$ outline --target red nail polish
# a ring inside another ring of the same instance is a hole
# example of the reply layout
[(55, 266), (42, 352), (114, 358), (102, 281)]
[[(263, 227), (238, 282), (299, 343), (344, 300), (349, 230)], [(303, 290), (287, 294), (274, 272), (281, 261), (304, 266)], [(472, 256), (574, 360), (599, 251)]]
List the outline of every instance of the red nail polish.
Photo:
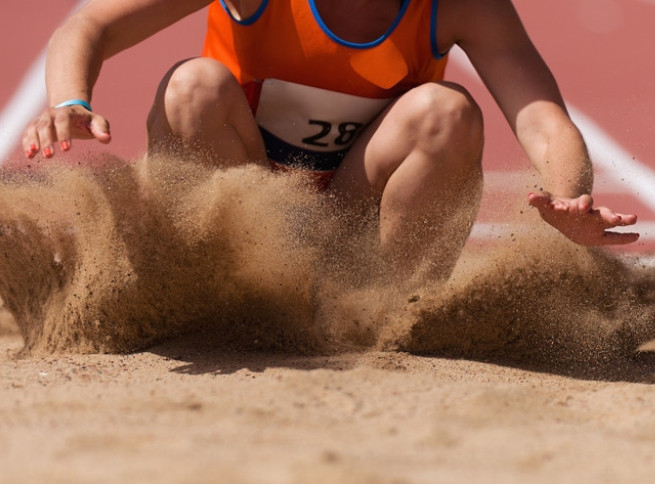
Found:
[(43, 152), (46, 158), (52, 157), (53, 156), (53, 152), (52, 148), (48, 147), (47, 147), (43, 149)]
[(70, 144), (68, 140), (63, 140), (65, 141), (61, 141), (60, 146), (61, 144), (61, 149), (64, 151), (66, 151), (70, 149)]

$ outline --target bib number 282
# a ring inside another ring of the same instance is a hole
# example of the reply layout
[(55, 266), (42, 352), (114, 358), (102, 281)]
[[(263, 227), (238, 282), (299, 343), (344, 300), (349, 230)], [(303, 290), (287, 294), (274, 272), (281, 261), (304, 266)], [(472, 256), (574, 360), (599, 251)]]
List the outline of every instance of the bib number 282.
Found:
[(341, 147), (344, 147), (352, 143), (358, 133), (363, 126), (363, 123), (351, 122), (343, 122), (336, 125), (337, 133), (335, 137), (333, 131), (334, 126), (332, 122), (310, 119), (308, 124), (314, 125), (320, 128), (319, 132), (310, 136), (303, 138), (302, 142), (309, 145), (324, 147), (330, 146), (329, 140), (331, 133), (334, 138), (331, 143)]

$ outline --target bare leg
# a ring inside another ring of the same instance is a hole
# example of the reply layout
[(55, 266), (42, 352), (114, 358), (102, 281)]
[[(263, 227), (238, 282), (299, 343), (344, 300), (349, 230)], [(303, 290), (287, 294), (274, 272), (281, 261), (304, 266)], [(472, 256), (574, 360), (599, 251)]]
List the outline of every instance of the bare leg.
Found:
[(383, 249), (394, 263), (401, 276), (446, 278), (452, 270), (471, 229), (479, 203), (482, 185), (481, 156), (483, 141), (482, 117), (478, 107), (467, 92), (458, 85), (444, 83), (434, 83), (420, 86), (408, 92), (396, 101), (363, 133), (345, 159), (334, 178), (331, 190), (340, 198), (350, 203), (380, 203), (380, 239)]
[(233, 166), (249, 162), (265, 163), (266, 157), (264, 144), (242, 89), (227, 68), (215, 60), (207, 58), (194, 58), (177, 64), (169, 71), (160, 84), (156, 97), (148, 118), (148, 155), (180, 153), (187, 157), (216, 166)]

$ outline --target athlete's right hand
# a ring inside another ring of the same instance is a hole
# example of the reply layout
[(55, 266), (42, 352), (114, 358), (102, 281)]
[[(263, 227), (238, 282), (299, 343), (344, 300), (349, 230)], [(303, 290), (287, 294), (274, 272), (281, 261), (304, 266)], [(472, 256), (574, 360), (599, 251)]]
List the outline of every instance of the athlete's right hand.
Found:
[(33, 158), (41, 151), (46, 158), (54, 157), (56, 143), (58, 143), (62, 151), (68, 151), (72, 145), (72, 139), (95, 139), (102, 143), (109, 143), (111, 139), (109, 124), (105, 118), (86, 109), (78, 104), (59, 108), (50, 107), (43, 111), (40, 116), (31, 122), (25, 130), (22, 140), (24, 151), (28, 158)]

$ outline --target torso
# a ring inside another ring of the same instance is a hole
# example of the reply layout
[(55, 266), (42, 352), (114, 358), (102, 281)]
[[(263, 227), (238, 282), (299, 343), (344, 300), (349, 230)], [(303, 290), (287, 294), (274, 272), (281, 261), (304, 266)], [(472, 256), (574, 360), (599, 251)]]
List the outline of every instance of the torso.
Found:
[(366, 43), (371, 42), (385, 34), (392, 25), (399, 13), (403, 1), (399, 0), (370, 1), (366, 0), (316, 0), (317, 9), (323, 21), (334, 34), (346, 41), (357, 43)]
[[(316, 5), (323, 20), (331, 31), (346, 41), (361, 43), (370, 42), (384, 34), (392, 24), (399, 12), (403, 0), (316, 0)], [(457, 41), (457, 36), (453, 29), (455, 22), (450, 21), (460, 15), (457, 11), (466, 11), (466, 7), (461, 2), (448, 0), (439, 0), (439, 12), (437, 30), (437, 42), (441, 51), (445, 52)], [(237, 18), (241, 19), (251, 17), (258, 9), (264, 0), (225, 0), (232, 14)]]
[[(358, 43), (365, 43), (373, 41), (383, 35), (392, 25), (400, 10), (402, 0), (316, 0), (316, 5), (322, 19), (330, 30), (336, 35), (346, 41)], [(252, 16), (259, 8), (263, 0), (225, 0), (235, 18), (243, 19)]]
[(281, 163), (299, 156), (287, 157), (287, 152), (304, 152), (302, 165), (309, 165), (308, 157), (320, 152), (320, 163), (311, 161), (312, 170), (330, 171), (338, 164), (340, 153), (350, 145), (357, 130), (371, 121), (391, 101), (417, 85), (442, 79), (446, 61), (435, 54), (431, 39), (431, 19), (434, 13), (432, 0), (266, 0), (222, 0), (229, 13), (217, 1), (210, 6), (210, 20), (203, 54), (218, 59), (228, 67), (243, 86), (263, 133), (271, 139), (266, 142), (269, 158)]

